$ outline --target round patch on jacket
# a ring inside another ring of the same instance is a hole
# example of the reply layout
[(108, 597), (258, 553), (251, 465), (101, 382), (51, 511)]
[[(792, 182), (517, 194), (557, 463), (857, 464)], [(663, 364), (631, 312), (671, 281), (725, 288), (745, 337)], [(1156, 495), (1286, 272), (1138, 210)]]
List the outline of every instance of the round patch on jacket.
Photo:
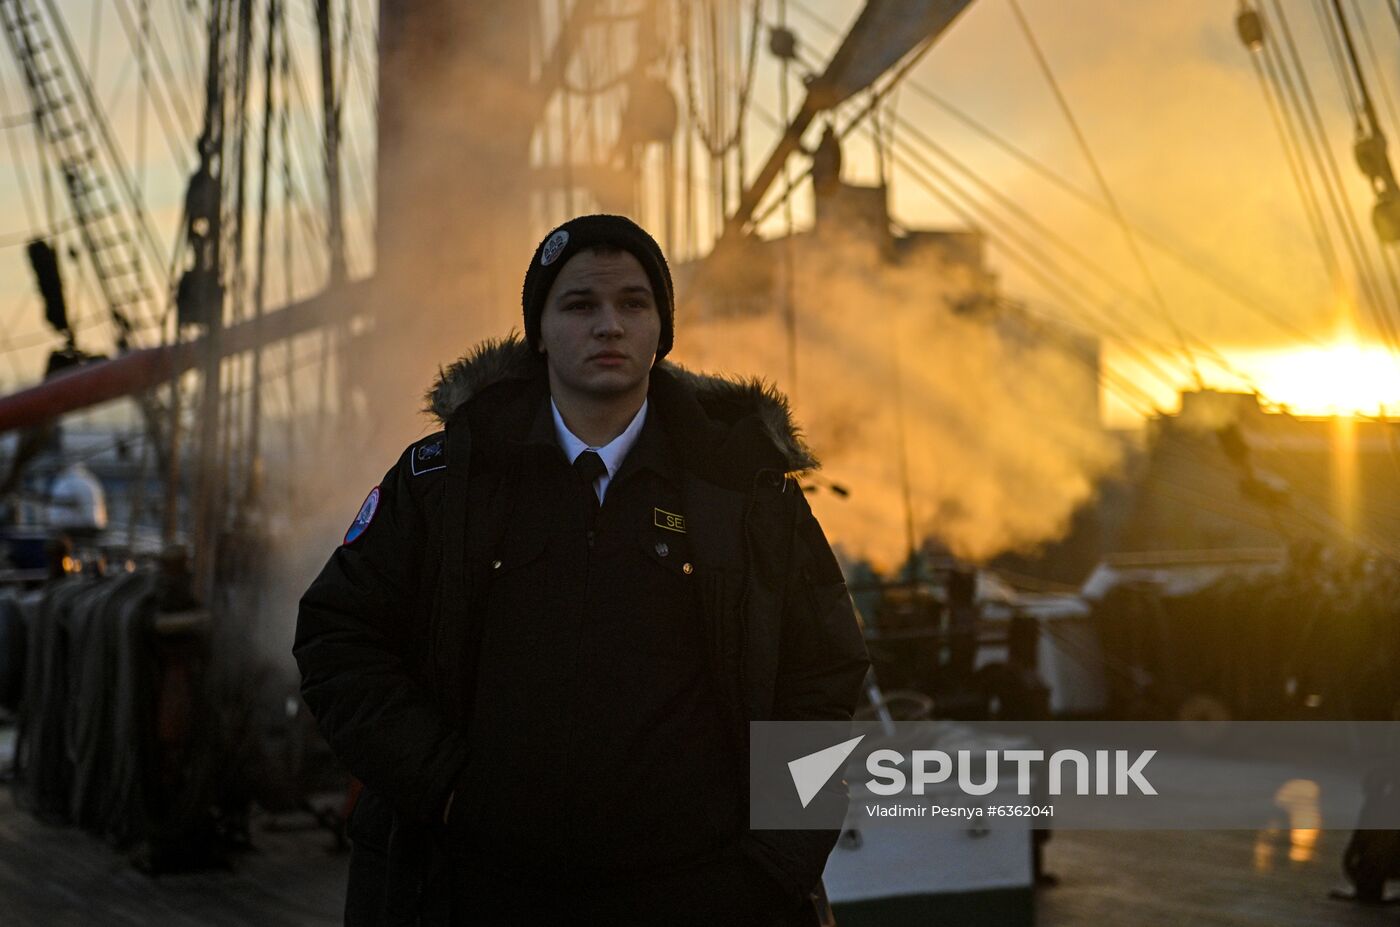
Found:
[(561, 229), (550, 236), (543, 246), (540, 259), (541, 266), (548, 266), (556, 260), (567, 244), (570, 236), (567, 230)]
[(368, 527), (376, 513), (380, 498), (380, 486), (375, 486), (364, 501), (356, 517), (346, 533), (343, 543), (348, 544), (360, 537)]

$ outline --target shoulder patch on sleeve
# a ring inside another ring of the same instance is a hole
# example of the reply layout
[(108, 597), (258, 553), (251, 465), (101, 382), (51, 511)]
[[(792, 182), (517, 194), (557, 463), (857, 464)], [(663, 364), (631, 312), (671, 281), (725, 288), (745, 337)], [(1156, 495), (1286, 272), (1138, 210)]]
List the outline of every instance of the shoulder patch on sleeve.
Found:
[(375, 486), (367, 496), (344, 538), (343, 544), (350, 544), (362, 535), (374, 518), (380, 501), (380, 486)]
[(412, 476), (418, 476), (433, 471), (445, 469), (447, 465), (446, 452), (446, 433), (439, 432), (424, 439), (412, 447), (410, 453), (410, 467)]

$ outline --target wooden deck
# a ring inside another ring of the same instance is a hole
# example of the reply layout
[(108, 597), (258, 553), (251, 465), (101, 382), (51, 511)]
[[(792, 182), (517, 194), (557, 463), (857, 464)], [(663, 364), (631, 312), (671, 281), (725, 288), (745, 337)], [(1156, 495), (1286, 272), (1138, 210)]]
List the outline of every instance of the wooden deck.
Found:
[(10, 927), (136, 927), (240, 927), (245, 924), (260, 927), (314, 927), (340, 924), (347, 856), (333, 853), (333, 839), (327, 832), (302, 829), (280, 832), (267, 830), (269, 826), (306, 827), (311, 818), (261, 818), (253, 827), (254, 850), (237, 857), (231, 870), (151, 877), (144, 874), (98, 839), (74, 829), (48, 826), (15, 808), (9, 789), (0, 789), (0, 923)]

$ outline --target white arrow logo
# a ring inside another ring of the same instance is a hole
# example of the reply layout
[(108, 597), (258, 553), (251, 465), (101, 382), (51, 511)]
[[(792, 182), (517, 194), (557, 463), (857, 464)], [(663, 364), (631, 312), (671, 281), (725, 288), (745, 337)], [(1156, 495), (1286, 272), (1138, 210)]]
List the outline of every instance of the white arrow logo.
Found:
[(852, 739), (804, 756), (789, 762), (788, 766), (803, 808), (807, 807), (811, 801), (836, 771), (842, 767), (865, 735), (861, 735)]

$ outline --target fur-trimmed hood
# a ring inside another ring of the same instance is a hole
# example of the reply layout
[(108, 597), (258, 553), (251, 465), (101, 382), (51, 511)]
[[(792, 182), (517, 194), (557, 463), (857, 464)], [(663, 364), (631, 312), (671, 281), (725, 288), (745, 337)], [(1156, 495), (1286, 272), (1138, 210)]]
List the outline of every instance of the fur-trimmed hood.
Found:
[[(798, 473), (815, 469), (820, 465), (793, 420), (787, 398), (772, 385), (757, 378), (742, 378), (695, 373), (664, 359), (653, 368), (651, 394), (654, 403), (663, 407), (669, 423), (674, 417), (702, 417), (706, 443), (712, 448), (731, 443), (736, 432), (758, 433), (770, 447), (762, 463), (780, 463), (785, 472)], [(442, 371), (426, 395), (426, 411), (445, 425), (490, 388), (514, 382), (524, 385), (546, 377), (545, 366), (520, 336), (513, 334), (507, 338), (485, 340)], [(752, 447), (753, 441), (737, 442)]]

